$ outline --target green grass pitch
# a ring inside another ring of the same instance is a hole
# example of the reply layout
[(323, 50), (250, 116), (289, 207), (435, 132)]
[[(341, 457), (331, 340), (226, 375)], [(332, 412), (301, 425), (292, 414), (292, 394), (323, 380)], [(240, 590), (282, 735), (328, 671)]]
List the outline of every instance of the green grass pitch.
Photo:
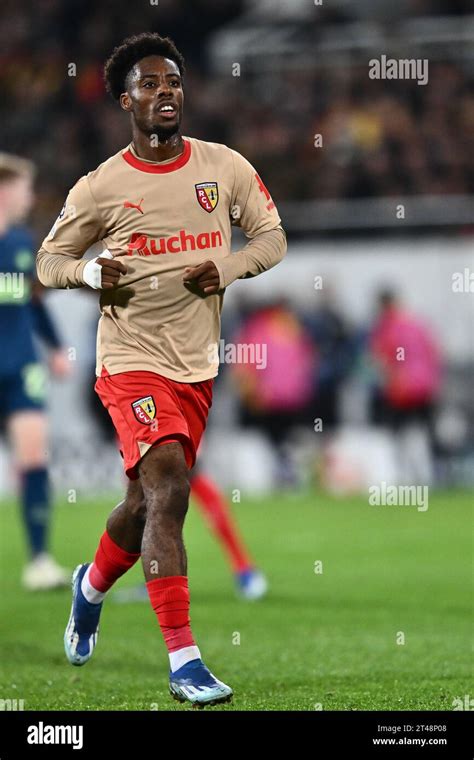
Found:
[[(432, 493), (426, 513), (409, 506), (370, 506), (364, 497), (336, 498), (319, 493), (277, 494), (261, 499), (245, 499), (233, 507), (252, 552), (272, 585), (265, 601), (247, 604), (235, 598), (232, 578), (224, 558), (195, 507), (190, 508), (185, 533), (188, 553), (193, 631), (209, 668), (236, 691), (233, 703), (213, 710), (453, 710), (453, 700), (473, 693), (470, 675), (471, 493), (459, 491)], [(90, 663), (80, 669), (70, 666), (64, 657), (62, 638), (70, 607), (70, 591), (32, 594), (22, 590), (19, 582), (24, 551), (21, 525), (15, 503), (0, 504), (0, 650), (0, 698), (23, 699), (25, 710), (188, 710), (171, 699), (167, 690), (168, 661), (155, 618), (148, 603), (114, 604), (109, 598), (104, 605), (98, 646)], [(57, 505), (53, 537), (54, 554), (67, 567), (91, 559), (113, 500)], [(139, 565), (116, 585), (121, 588), (143, 580)]]

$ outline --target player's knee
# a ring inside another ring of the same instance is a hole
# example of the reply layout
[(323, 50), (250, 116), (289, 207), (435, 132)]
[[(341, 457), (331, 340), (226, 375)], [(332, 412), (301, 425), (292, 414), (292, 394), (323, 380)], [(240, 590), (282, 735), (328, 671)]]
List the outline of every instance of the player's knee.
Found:
[(13, 449), (16, 464), (23, 470), (25, 470), (47, 466), (47, 433), (46, 418), (43, 412), (34, 410), (14, 413), (11, 417), (8, 424), (8, 429)]
[(180, 522), (184, 520), (188, 509), (190, 489), (189, 481), (186, 473), (179, 469), (171, 470), (163, 476), (156, 491), (156, 500), (158, 503), (158, 509), (162, 517), (172, 521)]
[(140, 499), (134, 499), (126, 498), (126, 506), (128, 514), (137, 522), (145, 524), (146, 520), (147, 511), (146, 504), (144, 497)]
[(163, 518), (178, 522), (183, 521), (188, 508), (190, 489), (190, 485), (183, 452), (180, 444), (175, 443), (151, 449), (144, 459), (140, 467), (140, 476), (145, 496), (147, 516), (158, 514)]
[(130, 480), (128, 486), (126, 496), (124, 502), (124, 506), (128, 515), (137, 521), (144, 524), (146, 520), (146, 503), (142, 487), (139, 480)]
[(171, 469), (167, 472), (162, 474), (160, 478), (156, 483), (152, 491), (147, 493), (146, 500), (147, 516), (159, 515), (163, 519), (173, 522), (182, 522), (186, 516), (188, 510), (190, 486), (187, 474), (181, 470), (175, 470)]

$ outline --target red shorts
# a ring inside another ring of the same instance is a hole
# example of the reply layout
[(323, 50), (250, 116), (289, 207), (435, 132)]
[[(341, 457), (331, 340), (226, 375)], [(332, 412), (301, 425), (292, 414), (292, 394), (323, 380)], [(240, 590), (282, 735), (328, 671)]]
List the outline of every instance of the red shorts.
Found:
[(96, 380), (95, 389), (101, 400), (111, 417), (118, 436), (126, 474), (132, 481), (138, 478), (138, 463), (151, 446), (170, 440), (179, 441), (183, 446), (187, 467), (192, 468), (196, 460), (196, 453), (207, 422), (208, 412), (212, 404), (213, 378), (204, 381), (193, 383), (177, 382), (153, 372), (139, 370), (110, 375), (104, 374)]

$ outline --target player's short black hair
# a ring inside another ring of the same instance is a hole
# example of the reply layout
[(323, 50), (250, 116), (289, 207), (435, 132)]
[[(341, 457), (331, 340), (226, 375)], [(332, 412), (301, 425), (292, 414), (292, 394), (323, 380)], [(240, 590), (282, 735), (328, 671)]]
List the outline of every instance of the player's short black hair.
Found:
[(184, 59), (172, 40), (168, 37), (162, 37), (156, 33), (143, 33), (126, 38), (119, 46), (114, 49), (111, 55), (107, 60), (104, 67), (104, 76), (106, 88), (113, 98), (118, 101), (121, 94), (126, 90), (125, 82), (127, 75), (136, 63), (147, 56), (156, 55), (173, 60), (177, 65), (182, 78), (185, 71)]

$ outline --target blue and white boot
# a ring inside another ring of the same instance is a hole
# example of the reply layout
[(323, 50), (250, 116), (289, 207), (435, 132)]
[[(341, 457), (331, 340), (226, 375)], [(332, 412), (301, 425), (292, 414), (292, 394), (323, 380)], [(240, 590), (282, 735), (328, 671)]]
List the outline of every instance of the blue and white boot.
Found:
[(99, 620), (102, 607), (102, 602), (95, 604), (88, 602), (83, 593), (81, 587), (82, 578), (89, 567), (89, 563), (77, 565), (72, 577), (72, 604), (70, 616), (64, 635), (64, 647), (68, 661), (74, 666), (82, 666), (90, 659), (97, 643), (99, 628)]
[(188, 662), (176, 671), (170, 674), (169, 689), (173, 698), (180, 702), (189, 701), (193, 706), (202, 707), (231, 701), (233, 693), (231, 688), (217, 679), (208, 669), (200, 659), (195, 659)]
[(235, 574), (238, 595), (246, 600), (253, 601), (263, 598), (266, 594), (268, 590), (268, 583), (263, 573), (257, 569), (251, 567), (251, 569), (239, 572)]

